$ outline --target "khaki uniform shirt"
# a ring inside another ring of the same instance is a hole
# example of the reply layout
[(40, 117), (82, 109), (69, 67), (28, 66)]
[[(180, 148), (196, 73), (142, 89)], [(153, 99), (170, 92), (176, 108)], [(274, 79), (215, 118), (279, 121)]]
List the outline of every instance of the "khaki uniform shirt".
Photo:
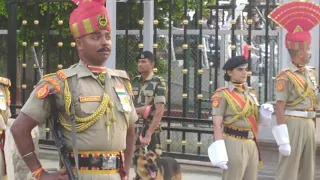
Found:
[[(60, 80), (66, 78), (74, 102), (75, 116), (82, 118), (88, 117), (96, 112), (101, 103), (102, 95), (106, 93), (114, 105), (114, 114), (116, 119), (116, 123), (111, 123), (109, 131), (106, 124), (111, 118), (110, 113), (104, 113), (100, 119), (99, 119), (85, 130), (77, 133), (77, 145), (79, 150), (86, 151), (123, 151), (126, 147), (127, 124), (132, 125), (138, 118), (134, 106), (124, 82), (128, 77), (125, 71), (107, 69), (105, 81), (105, 86), (103, 86), (90, 70), (80, 61), (78, 64), (68, 69), (61, 70), (56, 73), (43, 78), (38, 84), (21, 110), (22, 112), (40, 123), (45, 123), (50, 114), (50, 108), (49, 101), (46, 95), (46, 90), (44, 86), (48, 86), (48, 91), (56, 93), (56, 98), (58, 110), (67, 120), (70, 125), (71, 123), (66, 113), (65, 102), (65, 81)], [(119, 86), (123, 89), (131, 107), (130, 111), (125, 111), (121, 102), (114, 88)], [(68, 149), (72, 151), (71, 132), (63, 128), (63, 134), (67, 139)], [(109, 134), (109, 140), (107, 138)]]
[[(279, 101), (284, 101), (286, 104), (286, 109), (293, 110), (315, 110), (319, 101), (316, 97), (318, 93), (317, 87), (318, 85), (318, 80), (316, 72), (314, 68), (312, 67), (306, 66), (301, 72), (295, 65), (291, 64), (289, 68), (281, 71), (279, 75), (277, 76), (276, 81), (276, 100)], [(306, 87), (308, 83), (310, 85), (312, 89), (312, 93), (314, 93), (314, 97), (313, 98), (309, 96), (308, 96), (301, 101), (301, 102), (297, 104), (292, 106), (288, 106), (288, 104), (292, 103), (300, 97), (298, 93), (299, 91), (302, 95), (306, 90)], [(297, 86), (293, 84), (293, 83), (289, 76), (290, 72), (296, 76), (297, 76), (299, 80), (298, 80), (302, 86), (295, 87)]]
[(133, 79), (132, 84), (133, 93), (135, 98), (134, 100), (134, 104), (136, 107), (140, 107), (146, 105), (154, 105), (159, 103), (166, 104), (166, 86), (162, 77), (156, 75), (152, 72), (146, 79), (143, 83), (142, 81), (142, 77), (141, 75), (137, 76)]
[[(244, 99), (249, 98), (255, 102), (256, 107), (259, 105), (256, 96), (255, 90), (252, 88), (245, 85), (244, 86), (244, 92), (240, 92), (235, 86), (233, 83), (228, 83), (227, 87), (220, 88), (216, 90), (216, 91), (212, 97), (212, 112), (213, 116), (222, 116), (223, 118), (223, 122), (225, 122), (232, 119), (235, 115), (234, 111), (231, 108), (227, 101), (225, 96), (223, 92), (225, 89), (229, 88), (230, 92), (236, 92), (236, 94), (241, 96)], [(247, 129), (251, 127), (246, 117), (240, 117), (239, 119), (229, 125), (231, 125), (236, 126), (241, 128), (245, 128)], [(236, 104), (238, 103), (234, 103), (236, 108), (238, 112), (241, 112), (243, 108), (238, 105)]]

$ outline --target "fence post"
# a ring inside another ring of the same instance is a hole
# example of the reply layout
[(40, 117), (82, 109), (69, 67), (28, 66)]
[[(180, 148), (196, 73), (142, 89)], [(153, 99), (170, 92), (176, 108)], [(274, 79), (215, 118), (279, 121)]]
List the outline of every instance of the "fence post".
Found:
[(17, 39), (17, 21), (16, 23), (17, 15), (17, 4), (15, 3), (11, 3), (9, 0), (8, 5), (8, 37), (7, 41), (8, 45), (8, 64), (7, 62), (8, 73), (7, 77), (11, 80), (11, 84), (10, 91), (12, 95), (11, 97), (11, 101), (13, 106), (11, 106), (11, 113), (13, 116), (16, 115), (16, 107), (15, 105), (17, 104), (16, 100), (17, 88), (17, 78), (16, 73), (17, 69), (16, 64), (17, 66), (17, 43), (16, 45)]
[(144, 1), (144, 11), (143, 9), (144, 15), (144, 19), (143, 36), (143, 49), (144, 51), (149, 50), (147, 51), (153, 52), (153, 32), (154, 26), (153, 28), (154, 12), (154, 1)]
[(114, 69), (116, 65), (116, 39), (117, 41), (116, 35), (117, 25), (116, 27), (117, 13), (117, 1), (113, 0), (108, 0), (107, 2), (106, 0), (106, 5), (110, 18), (110, 25), (114, 33), (111, 33), (112, 45), (111, 53), (109, 58), (106, 63), (106, 66), (109, 68)]

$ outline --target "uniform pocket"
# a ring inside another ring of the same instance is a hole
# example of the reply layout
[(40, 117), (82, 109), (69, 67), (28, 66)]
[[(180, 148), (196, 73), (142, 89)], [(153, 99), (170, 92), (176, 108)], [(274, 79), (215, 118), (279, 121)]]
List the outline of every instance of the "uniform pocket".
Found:
[[(86, 118), (94, 114), (95, 113), (97, 113), (97, 111), (101, 103), (102, 102), (79, 102), (78, 100), (79, 105), (77, 106), (80, 107), (80, 113), (76, 113), (77, 117), (82, 118)], [(90, 125), (90, 129), (103, 129), (105, 126), (105, 124), (102, 116), (100, 119), (95, 122), (91, 127)]]
[(91, 115), (92, 114), (96, 112), (99, 107), (101, 102), (80, 102), (80, 108), (82, 112), (84, 115), (85, 116)]
[(148, 105), (153, 101), (154, 97), (154, 92), (151, 90), (145, 90), (143, 94), (144, 94), (145, 100), (145, 105)]

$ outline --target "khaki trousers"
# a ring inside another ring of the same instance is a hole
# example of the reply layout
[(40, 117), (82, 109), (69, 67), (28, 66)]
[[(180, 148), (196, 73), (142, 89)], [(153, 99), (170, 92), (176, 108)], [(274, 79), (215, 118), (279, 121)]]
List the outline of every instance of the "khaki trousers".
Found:
[(286, 157), (281, 155), (280, 154), (280, 158), (277, 170), (276, 180), (314, 180), (315, 174), (314, 167), (315, 169), (315, 153), (316, 151), (315, 126), (314, 122), (310, 119), (285, 118), (287, 119), (287, 125), (288, 129), (291, 148), (291, 155)]
[(0, 179), (2, 180), (3, 179), (4, 180), (6, 176), (6, 168), (4, 160), (4, 155), (1, 149), (0, 152)]
[(226, 148), (229, 160), (227, 164), (228, 168), (228, 169), (223, 171), (223, 176), (222, 180), (257, 180), (258, 176), (258, 172), (259, 156), (258, 149), (255, 142), (252, 140), (246, 140), (236, 139), (232, 137), (231, 137), (226, 136), (226, 134), (224, 139), (226, 144)]

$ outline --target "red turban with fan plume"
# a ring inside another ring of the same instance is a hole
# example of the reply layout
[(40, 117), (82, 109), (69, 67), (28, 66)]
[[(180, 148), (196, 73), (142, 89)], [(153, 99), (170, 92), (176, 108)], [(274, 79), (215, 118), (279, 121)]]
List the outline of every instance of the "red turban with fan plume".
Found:
[(110, 21), (109, 17), (108, 12), (105, 6), (105, 0), (73, 0), (74, 3), (78, 5), (78, 6), (70, 15), (69, 27), (74, 38), (76, 39), (85, 35), (86, 35), (102, 30), (107, 30), (111, 33)]
[(269, 18), (279, 25), (287, 30), (287, 33), (285, 39), (286, 48), (288, 49), (301, 50), (310, 48), (311, 40), (311, 35), (309, 31), (320, 23), (320, 6), (312, 2), (299, 0), (281, 4), (269, 14)]

